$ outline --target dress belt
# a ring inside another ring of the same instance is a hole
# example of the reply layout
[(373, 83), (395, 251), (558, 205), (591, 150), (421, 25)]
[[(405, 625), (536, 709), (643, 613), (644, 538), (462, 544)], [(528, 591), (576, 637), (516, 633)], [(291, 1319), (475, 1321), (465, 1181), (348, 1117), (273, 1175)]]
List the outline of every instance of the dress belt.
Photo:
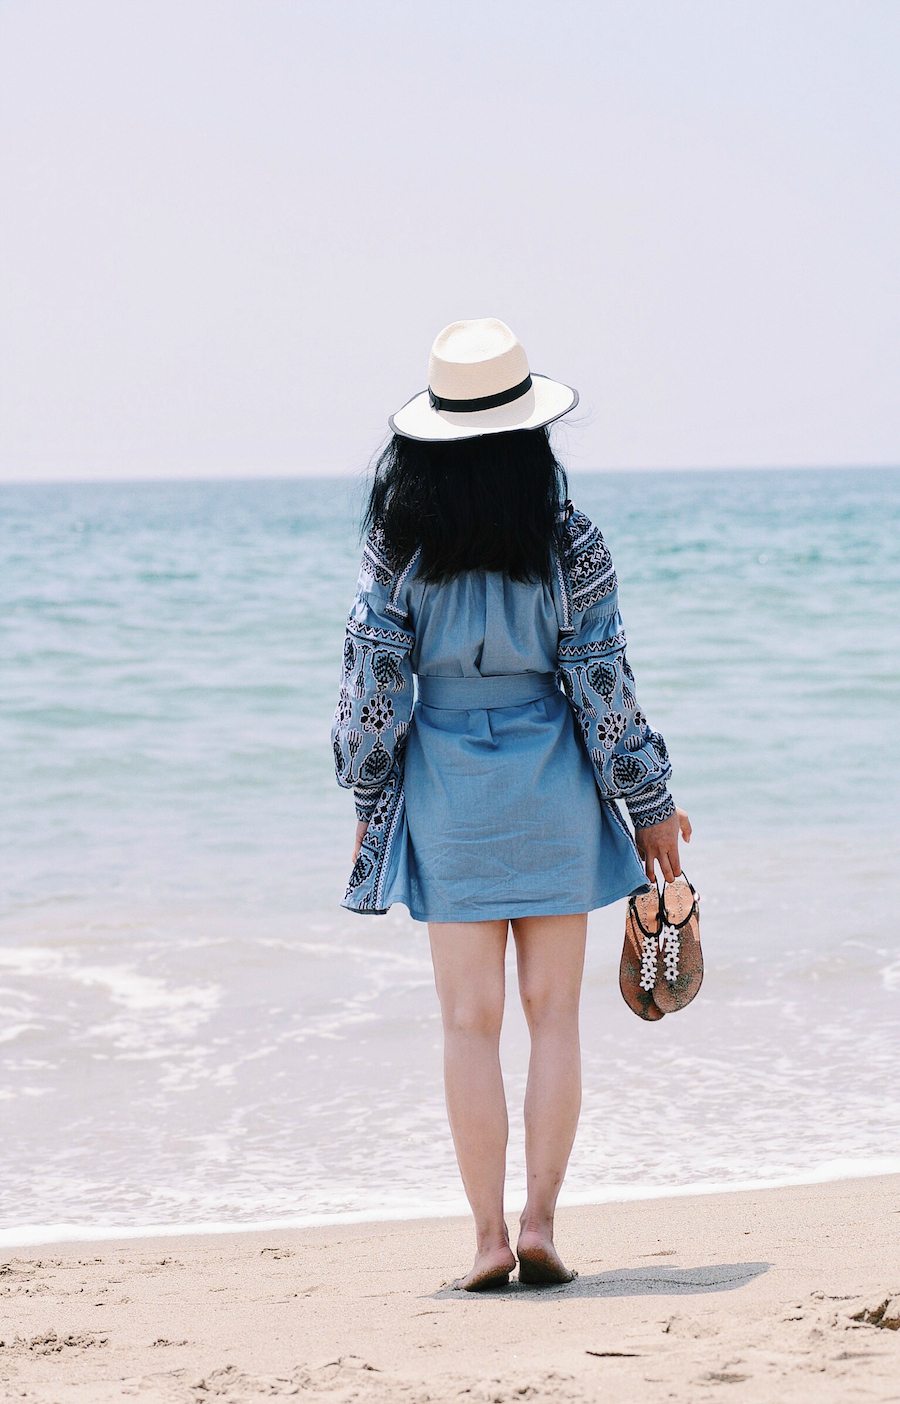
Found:
[(442, 709), (465, 710), (519, 705), (551, 694), (559, 690), (555, 672), (532, 672), (464, 677), (417, 674), (418, 701), (425, 705)]

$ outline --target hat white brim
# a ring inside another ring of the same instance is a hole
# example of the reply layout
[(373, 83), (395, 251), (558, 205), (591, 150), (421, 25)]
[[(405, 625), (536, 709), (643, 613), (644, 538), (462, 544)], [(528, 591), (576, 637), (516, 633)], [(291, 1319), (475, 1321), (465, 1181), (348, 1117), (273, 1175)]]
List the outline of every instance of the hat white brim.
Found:
[(447, 441), (517, 429), (536, 428), (554, 421), (574, 408), (579, 398), (576, 390), (550, 378), (532, 373), (532, 387), (523, 395), (510, 403), (491, 409), (467, 412), (455, 412), (433, 409), (427, 389), (416, 395), (388, 419), (394, 433), (414, 439), (434, 441)]

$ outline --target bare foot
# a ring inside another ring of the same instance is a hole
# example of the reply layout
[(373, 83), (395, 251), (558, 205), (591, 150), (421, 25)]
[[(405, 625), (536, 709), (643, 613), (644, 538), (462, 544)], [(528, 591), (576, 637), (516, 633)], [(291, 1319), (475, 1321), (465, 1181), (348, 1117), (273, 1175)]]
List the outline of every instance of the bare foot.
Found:
[(473, 1267), (465, 1277), (454, 1280), (451, 1287), (470, 1291), (479, 1291), (508, 1284), (510, 1271), (515, 1267), (516, 1259), (507, 1243), (477, 1253)]
[(519, 1266), (519, 1281), (529, 1284), (556, 1284), (569, 1282), (579, 1275), (576, 1271), (565, 1267), (560, 1258), (549, 1233), (522, 1229), (518, 1240), (517, 1251)]

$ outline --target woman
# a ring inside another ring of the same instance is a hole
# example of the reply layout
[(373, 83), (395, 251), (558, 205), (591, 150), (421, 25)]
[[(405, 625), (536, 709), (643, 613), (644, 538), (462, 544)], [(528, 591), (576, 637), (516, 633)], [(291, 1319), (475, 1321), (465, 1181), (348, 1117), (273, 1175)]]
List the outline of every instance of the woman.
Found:
[[(581, 1101), (579, 1006), (588, 912), (656, 884), (656, 864), (667, 882), (680, 875), (678, 841), (691, 827), (666, 788), (672, 770), (664, 741), (638, 707), (618, 602), (617, 577), (602, 533), (567, 497), (567, 476), (552, 452), (547, 426), (578, 403), (574, 389), (530, 371), (524, 350), (508, 326), (494, 318), (452, 323), (436, 337), (429, 360), (428, 387), (389, 419), (394, 436), (379, 459), (364, 522), (366, 538), (354, 602), (347, 621), (341, 687), (331, 731), (338, 784), (354, 791), (358, 823), (352, 870), (342, 905), (363, 914), (382, 914), (397, 900), (427, 926), (443, 1025), (446, 1104), (459, 1167), (476, 1226), (476, 1255), (472, 1270), (454, 1285), (474, 1291), (506, 1282), (517, 1258), (521, 1282), (564, 1282), (574, 1277), (553, 1246), (554, 1213), (577, 1127)], [(532, 1039), (525, 1112), (528, 1189), (514, 1257), (503, 1205), (508, 1120), (499, 1057), (508, 926), (516, 943), (519, 991)], [(617, 808), (618, 797), (628, 806), (634, 836)]]

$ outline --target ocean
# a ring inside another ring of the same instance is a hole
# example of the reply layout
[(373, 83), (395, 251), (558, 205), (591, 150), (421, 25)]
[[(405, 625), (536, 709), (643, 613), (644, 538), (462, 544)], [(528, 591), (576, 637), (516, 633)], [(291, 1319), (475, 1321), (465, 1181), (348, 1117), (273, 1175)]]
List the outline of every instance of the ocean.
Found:
[[(2, 781), (0, 912), (0, 1241), (466, 1212), (443, 1102), (440, 1019), (425, 927), (397, 905), (385, 916), (364, 917), (341, 908), (356, 827), (351, 795), (335, 785), (329, 739), (345, 620), (357, 575), (363, 479), (325, 479), (8, 485), (0, 488), (0, 773)], [(672, 794), (694, 824), (682, 866), (701, 894), (706, 979), (694, 1005), (654, 1026), (634, 1018), (617, 991), (625, 902), (591, 913), (582, 1004), (584, 1108), (560, 1204), (900, 1170), (900, 803), (900, 597), (900, 471), (838, 470), (572, 473), (569, 493), (601, 526), (615, 559), (638, 699), (672, 754)], [(510, 938), (507, 1012), (501, 1047), (511, 1117), (507, 1209), (517, 1213), (525, 1196), (521, 1109), (528, 1051)]]

